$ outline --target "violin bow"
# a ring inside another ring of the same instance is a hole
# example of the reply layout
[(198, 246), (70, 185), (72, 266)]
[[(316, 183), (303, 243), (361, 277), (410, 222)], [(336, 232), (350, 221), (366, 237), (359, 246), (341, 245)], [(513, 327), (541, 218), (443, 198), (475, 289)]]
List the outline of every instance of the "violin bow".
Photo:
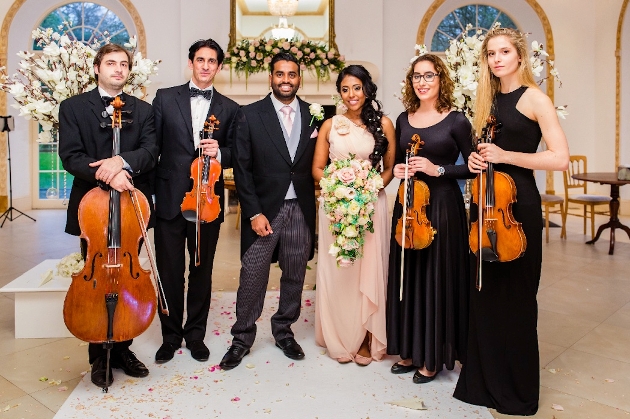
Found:
[(138, 220), (144, 244), (149, 260), (151, 266), (151, 270), (154, 276), (154, 280), (161, 312), (168, 316), (169, 314), (168, 303), (165, 297), (161, 280), (157, 266), (154, 252), (148, 237), (145, 226), (149, 223), (145, 223), (145, 219), (139, 204), (135, 190), (129, 191), (130, 197), (132, 201), (137, 220)]

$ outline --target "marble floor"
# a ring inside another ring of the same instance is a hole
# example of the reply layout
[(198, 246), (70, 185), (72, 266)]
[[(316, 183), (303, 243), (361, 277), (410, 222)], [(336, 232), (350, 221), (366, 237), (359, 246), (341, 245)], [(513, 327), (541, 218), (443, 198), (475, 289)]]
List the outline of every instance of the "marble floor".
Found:
[[(541, 363), (541, 391), (540, 408), (536, 418), (608, 418), (629, 418), (630, 412), (630, 239), (618, 229), (615, 255), (608, 255), (608, 232), (593, 246), (585, 245), (581, 219), (570, 217), (567, 224), (568, 238), (561, 241), (559, 228), (551, 228), (549, 244), (543, 244), (543, 270), (538, 298), (539, 304), (539, 332)], [(12, 294), (0, 294), (0, 419), (27, 418), (47, 419), (53, 417), (89, 368), (85, 345), (74, 338), (52, 339), (14, 339), (14, 300)], [(4, 285), (45, 259), (59, 258), (77, 250), (77, 238), (64, 234), (65, 212), (61, 210), (28, 211), (37, 221), (32, 221), (24, 217), (6, 223), (0, 231), (0, 287)], [(222, 228), (215, 264), (213, 289), (233, 292), (237, 286), (239, 266), (239, 235), (235, 227), (235, 214), (230, 214)], [(305, 288), (312, 288), (315, 278), (316, 260), (309, 262)], [(279, 269), (273, 268), (269, 288), (278, 289)], [(44, 376), (54, 378), (54, 383), (39, 381)], [(597, 216), (596, 225), (605, 222), (605, 217)], [(551, 221), (560, 222), (560, 215), (552, 215)], [(495, 418), (509, 417), (490, 411)], [(622, 217), (622, 222), (630, 224), (629, 217)], [(411, 417), (423, 417), (420, 411)]]

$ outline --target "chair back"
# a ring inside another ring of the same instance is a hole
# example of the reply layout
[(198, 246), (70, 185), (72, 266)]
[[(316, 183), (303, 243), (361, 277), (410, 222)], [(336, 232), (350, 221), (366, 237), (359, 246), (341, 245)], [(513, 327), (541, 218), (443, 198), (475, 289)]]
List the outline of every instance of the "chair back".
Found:
[(573, 178), (572, 175), (576, 174), (587, 173), (587, 160), (586, 156), (580, 155), (574, 155), (570, 157), (568, 169), (563, 172), (564, 183), (565, 193), (565, 199), (568, 199), (568, 195), (569, 189), (574, 189), (579, 188), (583, 190), (583, 194), (587, 194), (587, 182), (579, 180)]

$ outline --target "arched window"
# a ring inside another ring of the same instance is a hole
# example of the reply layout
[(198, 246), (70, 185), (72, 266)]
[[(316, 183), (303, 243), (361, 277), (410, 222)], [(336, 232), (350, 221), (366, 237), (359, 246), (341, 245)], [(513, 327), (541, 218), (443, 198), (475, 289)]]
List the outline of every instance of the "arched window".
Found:
[[(447, 15), (440, 23), (434, 33), (431, 43), (431, 51), (438, 52), (445, 51), (450, 45), (450, 40), (473, 34), (480, 29), (485, 33), (497, 22), (501, 23), (501, 27), (517, 28), (517, 26), (511, 18), (502, 11), (491, 6), (479, 4), (469, 4), (458, 8)], [(466, 32), (466, 26), (470, 24), (473, 26), (467, 34)]]
[[(85, 43), (91, 43), (109, 38), (112, 43), (123, 44), (128, 41), (130, 37), (126, 27), (119, 17), (107, 8), (101, 5), (89, 2), (76, 2), (63, 5), (54, 10), (47, 16), (43, 20), (38, 27), (44, 28), (51, 28), (58, 33), (67, 35), (71, 40), (78, 40)], [(41, 48), (34, 43), (33, 47), (34, 51)]]
[[(74, 2), (60, 6), (47, 15), (38, 26), (43, 29), (51, 28), (56, 32), (67, 35), (71, 39), (91, 44), (97, 41), (101, 43), (107, 38), (113, 43), (123, 44), (129, 41), (130, 36), (128, 31), (121, 19), (109, 9), (101, 5), (89, 2)], [(40, 200), (38, 207), (47, 207), (42, 201), (60, 200), (65, 203), (69, 197), (73, 178), (70, 174), (65, 171), (58, 156), (58, 145), (55, 141), (51, 143), (38, 144), (37, 169), (37, 176), (36, 199)], [(34, 42), (33, 51), (42, 49)]]

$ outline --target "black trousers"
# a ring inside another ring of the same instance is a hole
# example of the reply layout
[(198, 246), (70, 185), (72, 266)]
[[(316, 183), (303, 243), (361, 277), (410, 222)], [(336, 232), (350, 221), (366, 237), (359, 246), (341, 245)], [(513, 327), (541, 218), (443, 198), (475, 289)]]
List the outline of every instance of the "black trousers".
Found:
[[(161, 324), (163, 341), (180, 346), (183, 340), (189, 343), (195, 340), (201, 340), (205, 338), (211, 295), (213, 263), (220, 231), (220, 223), (216, 222), (200, 224), (200, 265), (195, 267), (195, 256), (197, 244), (196, 224), (188, 221), (179, 213), (175, 218), (168, 220), (157, 217), (154, 233), (157, 266), (163, 286), (164, 296), (168, 304), (169, 316), (159, 313)], [(185, 254), (187, 248), (190, 259), (186, 302), (185, 297), (186, 280), (185, 275)], [(185, 325), (183, 319), (184, 308), (186, 308), (187, 317)]]

